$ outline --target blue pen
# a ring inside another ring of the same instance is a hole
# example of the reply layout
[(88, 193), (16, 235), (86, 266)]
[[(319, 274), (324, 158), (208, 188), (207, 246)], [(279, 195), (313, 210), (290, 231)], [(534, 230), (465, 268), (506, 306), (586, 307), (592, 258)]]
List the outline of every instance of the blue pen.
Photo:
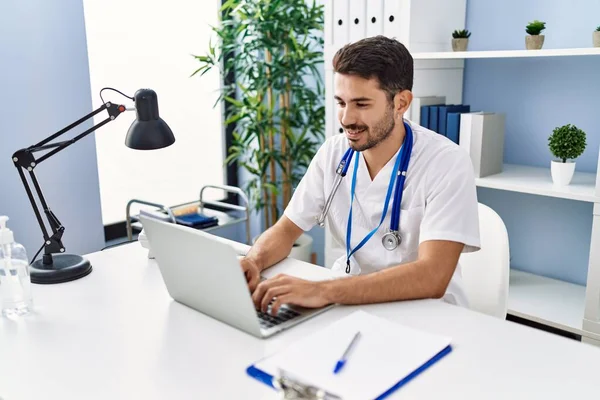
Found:
[(334, 374), (337, 374), (344, 366), (347, 361), (349, 355), (351, 350), (353, 349), (360, 335), (360, 331), (356, 332), (356, 333), (348, 346), (340, 359), (341, 360), (338, 360), (334, 369)]

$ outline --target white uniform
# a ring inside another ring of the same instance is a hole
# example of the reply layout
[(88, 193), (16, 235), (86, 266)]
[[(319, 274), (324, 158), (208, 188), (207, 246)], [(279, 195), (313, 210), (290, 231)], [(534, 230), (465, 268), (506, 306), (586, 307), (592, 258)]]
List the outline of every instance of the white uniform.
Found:
[[(460, 147), (445, 137), (407, 120), (413, 130), (413, 148), (408, 167), (401, 206), (399, 230), (403, 241), (394, 251), (387, 251), (382, 244), (382, 238), (390, 226), (393, 198), (390, 202), (384, 222), (368, 242), (353, 255), (351, 275), (365, 274), (417, 260), (419, 243), (430, 240), (447, 240), (465, 243), (464, 252), (471, 252), (480, 249), (477, 196), (472, 164), (469, 155)], [(349, 146), (345, 135), (339, 134), (327, 139), (315, 155), (284, 213), (293, 222), (306, 232), (316, 225), (316, 219), (323, 208), (334, 183), (336, 169), (343, 155)], [(357, 173), (352, 223), (351, 250), (372, 230), (378, 226), (382, 216), (385, 198), (398, 151), (372, 181), (362, 154)], [(329, 210), (326, 222), (332, 236), (332, 248), (326, 249), (336, 261), (330, 268), (346, 270), (346, 236), (350, 204), (351, 182), (357, 153), (355, 153)], [(464, 306), (468, 305), (461, 283), (461, 271), (458, 265), (445, 294), (444, 301)]]

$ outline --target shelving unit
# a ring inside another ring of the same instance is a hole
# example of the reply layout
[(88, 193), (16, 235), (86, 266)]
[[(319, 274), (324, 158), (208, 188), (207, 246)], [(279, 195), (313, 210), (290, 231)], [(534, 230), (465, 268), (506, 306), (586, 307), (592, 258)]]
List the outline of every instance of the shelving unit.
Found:
[(600, 48), (570, 48), (566, 49), (551, 49), (529, 50), (502, 50), (452, 52), (448, 51), (438, 52), (419, 52), (413, 54), (413, 59), (418, 60), (470, 59), (493, 58), (522, 58), (545, 57), (560, 57), (589, 56), (600, 55)]
[(579, 335), (585, 335), (583, 328), (583, 321), (585, 304), (586, 288), (583, 286), (544, 277), (514, 269), (512, 268), (510, 278), (510, 288), (508, 308), (509, 314)]
[[(375, 2), (356, 0), (333, 0), (325, 3), (325, 67), (326, 97), (331, 100), (326, 106), (327, 131), (329, 135), (338, 134), (340, 127), (335, 115), (335, 104), (333, 100), (333, 74), (330, 61), (334, 53), (345, 44), (362, 38), (379, 34), (395, 38), (407, 46), (415, 61), (413, 93), (414, 97), (429, 96), (445, 96), (447, 104), (461, 104), (463, 100), (463, 79), (465, 60), (472, 59), (543, 58), (548, 57), (600, 57), (600, 48), (581, 48), (524, 50), (500, 50), (452, 52), (447, 34), (457, 27), (466, 25), (466, 0), (410, 0)], [(533, 321), (580, 335), (582, 340), (600, 345), (600, 173), (586, 173), (576, 172), (571, 184), (566, 187), (556, 187), (552, 182), (550, 168), (542, 168), (519, 165), (505, 164), (501, 173), (476, 179), (477, 186), (494, 189), (593, 203), (592, 227), (587, 284), (582, 286), (511, 269), (508, 313)], [(327, 250), (331, 242), (330, 234), (326, 229), (326, 265), (331, 265)]]
[(481, 178), (476, 178), (476, 182), (477, 186), (482, 187), (524, 193), (552, 197), (589, 202), (600, 202), (600, 198), (595, 194), (596, 180), (596, 174), (588, 173), (576, 172), (570, 185), (564, 187), (556, 186), (552, 182), (550, 169), (546, 168), (509, 164), (504, 164), (502, 173), (488, 176)]

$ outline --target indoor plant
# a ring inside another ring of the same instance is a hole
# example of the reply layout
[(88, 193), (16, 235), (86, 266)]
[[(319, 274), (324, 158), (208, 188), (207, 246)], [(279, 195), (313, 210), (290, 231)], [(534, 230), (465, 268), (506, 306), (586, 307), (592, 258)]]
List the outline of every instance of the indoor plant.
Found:
[(452, 47), (453, 51), (466, 51), (468, 46), (468, 39), (471, 34), (468, 30), (465, 29), (461, 30), (455, 30), (452, 34), (453, 39), (452, 40)]
[(543, 46), (545, 36), (540, 34), (545, 28), (545, 22), (534, 20), (527, 25), (525, 30), (528, 34), (525, 39), (526, 39), (526, 46), (527, 50), (534, 50), (541, 49)]
[[(324, 6), (304, 0), (229, 0), (223, 6), (221, 24), (212, 30), (218, 35), (218, 43), (210, 46), (207, 54), (196, 57), (201, 66), (193, 73), (201, 75), (216, 67), (225, 81), (220, 91), (217, 105), (222, 100), (225, 106), (225, 126), (233, 129), (233, 143), (228, 149), (227, 163), (235, 163), (251, 175), (244, 189), (248, 194), (254, 210), (263, 213), (264, 230), (276, 222), (291, 199), (293, 188), (297, 185), (324, 138), (325, 120), (324, 89), (319, 67), (323, 62)], [(312, 247), (312, 241), (305, 235), (298, 240)], [(236, 80), (228, 82), (226, 78), (234, 75)]]
[(593, 43), (594, 47), (600, 47), (600, 27), (599, 25), (593, 33)]
[(554, 184), (563, 186), (569, 184), (574, 174), (576, 164), (574, 160), (584, 152), (586, 145), (586, 135), (584, 131), (570, 124), (558, 127), (557, 126), (549, 137), (549, 148), (551, 152), (558, 160), (551, 160), (551, 173)]

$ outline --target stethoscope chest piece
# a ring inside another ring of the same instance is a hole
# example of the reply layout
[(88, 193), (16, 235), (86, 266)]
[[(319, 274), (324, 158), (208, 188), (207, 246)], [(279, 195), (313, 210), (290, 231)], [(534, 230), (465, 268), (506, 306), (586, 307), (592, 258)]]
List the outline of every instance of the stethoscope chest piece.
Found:
[(391, 230), (384, 234), (384, 235), (382, 239), (382, 244), (385, 249), (390, 251), (394, 250), (401, 244), (402, 240), (401, 236), (398, 231), (395, 231)]

